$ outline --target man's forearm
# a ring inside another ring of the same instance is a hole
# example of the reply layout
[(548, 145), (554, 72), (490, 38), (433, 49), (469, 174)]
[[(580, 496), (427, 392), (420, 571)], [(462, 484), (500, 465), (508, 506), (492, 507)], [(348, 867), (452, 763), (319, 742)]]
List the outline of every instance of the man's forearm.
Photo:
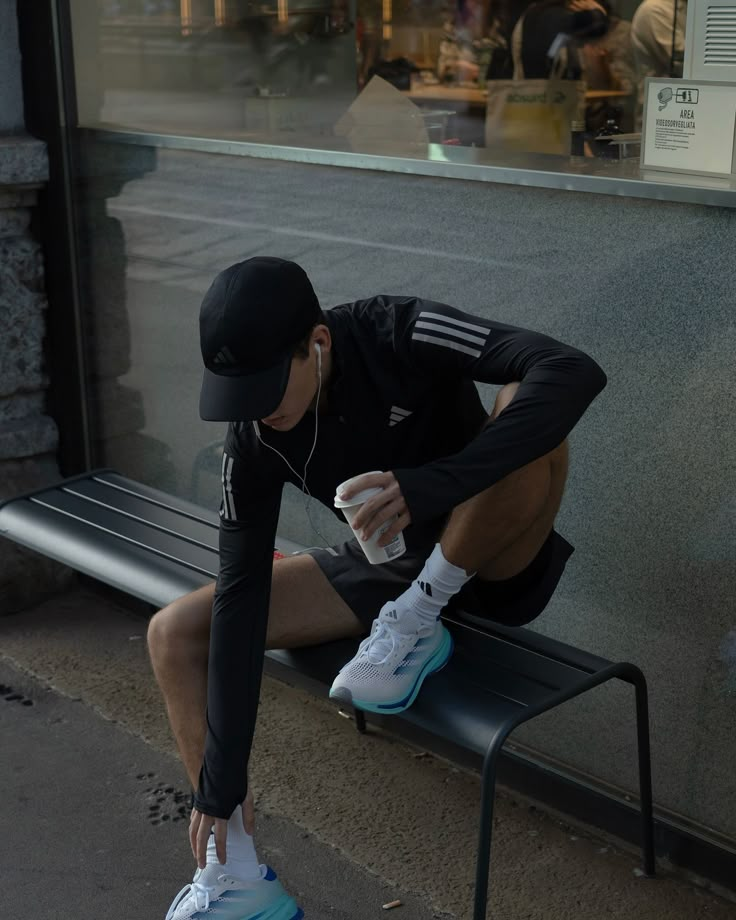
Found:
[(503, 477), (553, 450), (567, 437), (593, 400), (606, 386), (606, 376), (594, 360), (581, 352), (570, 349), (537, 364), (522, 381), (514, 400), (493, 425), (486, 428), (456, 455), (439, 459), (414, 470), (394, 470), (414, 523), (428, 521), (438, 517), (497, 482)]

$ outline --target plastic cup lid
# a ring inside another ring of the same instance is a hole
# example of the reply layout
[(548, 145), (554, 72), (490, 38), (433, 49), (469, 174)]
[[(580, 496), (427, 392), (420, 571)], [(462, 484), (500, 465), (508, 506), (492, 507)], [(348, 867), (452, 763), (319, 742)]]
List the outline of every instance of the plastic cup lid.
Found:
[[(352, 507), (363, 503), (384, 490), (380, 487), (373, 487), (365, 489), (346, 500), (340, 499), (339, 495), (342, 490), (357, 479), (370, 473), (365, 473), (346, 480), (337, 487), (337, 493), (334, 500), (334, 507), (339, 508)], [(370, 471), (371, 473), (379, 473), (383, 471)]]

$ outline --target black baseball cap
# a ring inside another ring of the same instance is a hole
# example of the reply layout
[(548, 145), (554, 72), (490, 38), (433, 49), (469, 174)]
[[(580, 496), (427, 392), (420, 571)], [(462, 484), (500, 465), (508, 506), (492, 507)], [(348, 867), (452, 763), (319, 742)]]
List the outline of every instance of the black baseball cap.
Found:
[(278, 407), (286, 390), (294, 350), (322, 316), (318, 299), (304, 270), (294, 262), (274, 257), (256, 257), (235, 264), (218, 274), (204, 298), (200, 309), (200, 346), (205, 367), (200, 399), (201, 419), (213, 421), (249, 421), (267, 417)]

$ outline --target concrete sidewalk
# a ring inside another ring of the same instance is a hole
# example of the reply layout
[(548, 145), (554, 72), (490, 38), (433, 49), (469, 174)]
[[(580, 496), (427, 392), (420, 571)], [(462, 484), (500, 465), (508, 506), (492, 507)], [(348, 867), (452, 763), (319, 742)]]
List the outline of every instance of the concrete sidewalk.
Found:
[[(4, 855), (1, 860), (3, 918), (99, 920), (128, 920), (132, 917), (163, 919), (174, 896), (192, 877), (193, 861), (187, 840), (189, 791), (183, 771), (174, 757), (159, 753), (126, 730), (104, 718), (82, 700), (65, 698), (5, 662), (0, 662), (0, 692), (8, 701), (0, 707), (0, 736), (4, 739), (0, 776), (3, 792)], [(401, 898), (401, 916), (415, 920), (435, 916), (425, 902), (390, 887), (286, 819), (260, 813), (258, 830), (260, 859), (278, 867), (282, 880), (309, 917), (341, 920), (367, 920), (378, 915), (382, 904)]]
[[(145, 619), (87, 590), (78, 590), (15, 616), (0, 618), (0, 729), (3, 745), (0, 772), (4, 793), (0, 874), (3, 879), (3, 916), (10, 918), (104, 920), (162, 920), (174, 895), (191, 879), (193, 863), (186, 835), (188, 784), (177, 758), (145, 649)], [(257, 843), (261, 860), (271, 863), (312, 920), (382, 917), (467, 919), (471, 912), (479, 778), (378, 732), (362, 736), (327, 703), (266, 678), (251, 773), (257, 804)], [(566, 827), (529, 803), (502, 790), (497, 804), (492, 882), (496, 920), (556, 920), (601, 917), (644, 920), (736, 920), (736, 905), (675, 877), (640, 878), (637, 857), (589, 829)], [(404, 904), (394, 912), (384, 912), (380, 905), (399, 897)]]

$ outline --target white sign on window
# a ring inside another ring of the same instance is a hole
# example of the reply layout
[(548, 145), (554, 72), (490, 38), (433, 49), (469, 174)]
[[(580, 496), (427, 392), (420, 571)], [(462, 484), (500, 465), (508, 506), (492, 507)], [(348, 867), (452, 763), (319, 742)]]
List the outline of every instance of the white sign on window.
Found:
[(641, 155), (641, 168), (729, 176), (736, 172), (734, 133), (736, 129), (736, 85), (732, 84), (667, 78), (649, 78), (646, 85)]

